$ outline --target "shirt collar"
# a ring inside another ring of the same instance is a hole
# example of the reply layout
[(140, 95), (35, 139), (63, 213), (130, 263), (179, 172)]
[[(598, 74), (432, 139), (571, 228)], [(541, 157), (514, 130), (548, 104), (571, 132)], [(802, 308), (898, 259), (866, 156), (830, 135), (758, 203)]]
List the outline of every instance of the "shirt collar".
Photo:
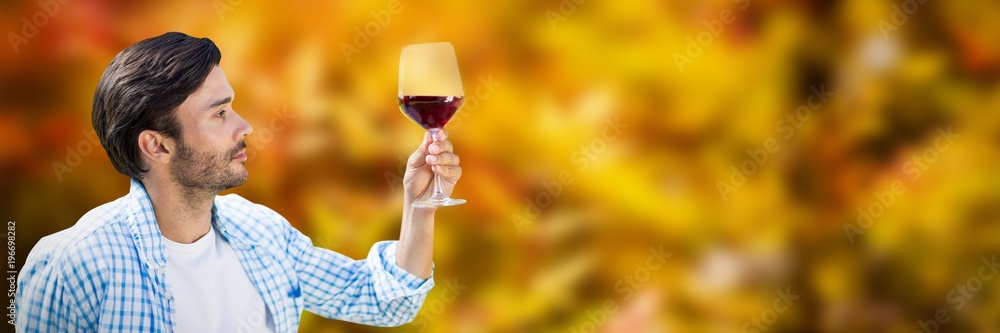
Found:
[[(166, 264), (166, 248), (156, 220), (151, 200), (143, 184), (135, 179), (131, 179), (130, 191), (124, 198), (124, 208), (126, 224), (133, 239), (142, 260), (155, 269), (164, 269)], [(230, 232), (230, 226), (235, 226), (230, 217), (218, 213), (219, 199), (217, 195), (212, 208), (212, 223), (216, 230), (228, 241), (235, 246), (240, 247), (255, 244), (233, 234), (239, 234)]]
[(162, 239), (162, 235), (158, 228), (151, 201), (143, 185), (137, 179), (132, 179), (129, 193), (125, 197), (125, 220), (141, 258), (155, 269), (164, 267), (166, 262), (165, 248)]

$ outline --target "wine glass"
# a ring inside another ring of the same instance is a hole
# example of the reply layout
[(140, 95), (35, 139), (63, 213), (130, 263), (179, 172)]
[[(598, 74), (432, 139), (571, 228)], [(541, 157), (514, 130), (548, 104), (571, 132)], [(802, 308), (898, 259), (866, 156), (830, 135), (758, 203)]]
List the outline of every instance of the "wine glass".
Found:
[[(464, 92), (453, 46), (448, 42), (409, 45), (402, 48), (400, 60), (398, 102), (402, 113), (431, 133), (433, 142), (437, 141), (437, 134), (448, 122), (462, 106), (464, 102)], [(434, 174), (433, 193), (429, 198), (413, 203), (413, 207), (427, 208), (458, 205), (466, 203), (466, 199), (452, 199), (442, 192), (440, 175)]]

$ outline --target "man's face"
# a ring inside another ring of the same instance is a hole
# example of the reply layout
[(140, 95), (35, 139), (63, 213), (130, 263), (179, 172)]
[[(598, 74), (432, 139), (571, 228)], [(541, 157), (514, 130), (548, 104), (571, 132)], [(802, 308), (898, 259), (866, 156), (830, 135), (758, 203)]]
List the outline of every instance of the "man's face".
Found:
[(177, 141), (176, 156), (171, 160), (169, 168), (170, 174), (183, 187), (211, 190), (216, 192), (241, 185), (246, 181), (248, 174), (244, 164), (247, 158), (244, 137), (252, 132), (252, 126), (235, 112), (232, 107), (234, 92), (220, 67), (216, 66), (210, 73), (201, 88), (189, 97), (178, 107), (177, 118), (181, 126), (181, 137)]

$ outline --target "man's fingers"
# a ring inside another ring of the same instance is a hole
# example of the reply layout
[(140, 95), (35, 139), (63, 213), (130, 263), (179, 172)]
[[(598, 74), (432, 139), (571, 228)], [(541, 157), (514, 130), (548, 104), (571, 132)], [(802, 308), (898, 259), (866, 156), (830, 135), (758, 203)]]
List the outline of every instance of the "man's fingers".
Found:
[(441, 129), (436, 136), (438, 141), (434, 141), (430, 132), (425, 132), (423, 140), (411, 156), (408, 158), (407, 165), (414, 168), (422, 166), (425, 164), (440, 165), (457, 165), (459, 158), (453, 154), (453, 147), (450, 141), (447, 140), (447, 133)]
[(445, 180), (450, 183), (454, 184), (461, 176), (462, 172), (462, 168), (459, 166), (434, 165), (432, 168), (435, 173), (439, 175)]
[(406, 164), (410, 167), (419, 167), (425, 164), (425, 159), (428, 154), (428, 145), (432, 142), (432, 138), (429, 132), (425, 132), (425, 134), (421, 143), (413, 153), (409, 157)]
[(444, 140), (445, 141), (440, 141), (432, 143), (428, 146), (429, 154), (439, 154), (443, 152), (449, 152), (449, 153), (453, 151), (453, 147), (450, 141)]
[(437, 155), (428, 155), (425, 159), (428, 164), (435, 165), (458, 165), (460, 160), (458, 156), (452, 153), (442, 153)]

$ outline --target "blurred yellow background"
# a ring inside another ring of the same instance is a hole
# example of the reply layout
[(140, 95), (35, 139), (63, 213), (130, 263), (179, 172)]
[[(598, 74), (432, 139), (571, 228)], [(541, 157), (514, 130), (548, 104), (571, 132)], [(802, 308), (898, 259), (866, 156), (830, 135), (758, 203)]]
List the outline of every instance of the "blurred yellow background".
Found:
[(1000, 279), (993, 280), (991, 260), (1000, 250), (1000, 7), (996, 1), (785, 1), (781, 0), (649, 1), (377, 1), (280, 2), (248, 1), (0, 1), (0, 189), (0, 219), (16, 222), (18, 264), (40, 237), (71, 226), (84, 212), (127, 193), (129, 181), (114, 170), (92, 132), (90, 108), (97, 80), (115, 54), (134, 42), (172, 30), (211, 39), (222, 49), (222, 67), (236, 92), (235, 110), (256, 127), (249, 143), (249, 182), (231, 191), (278, 211), (319, 245), (361, 259), (374, 241), (398, 238), (402, 160), (419, 144), (423, 130), (399, 113), (396, 102), (399, 50), (406, 44), (451, 41), (459, 60), (468, 102), (447, 128), (465, 172), (453, 196), (470, 202), (437, 211), (435, 255), (437, 284), (414, 323), (398, 328), (371, 328), (304, 314), (301, 332), (932, 332), (1000, 332)]

